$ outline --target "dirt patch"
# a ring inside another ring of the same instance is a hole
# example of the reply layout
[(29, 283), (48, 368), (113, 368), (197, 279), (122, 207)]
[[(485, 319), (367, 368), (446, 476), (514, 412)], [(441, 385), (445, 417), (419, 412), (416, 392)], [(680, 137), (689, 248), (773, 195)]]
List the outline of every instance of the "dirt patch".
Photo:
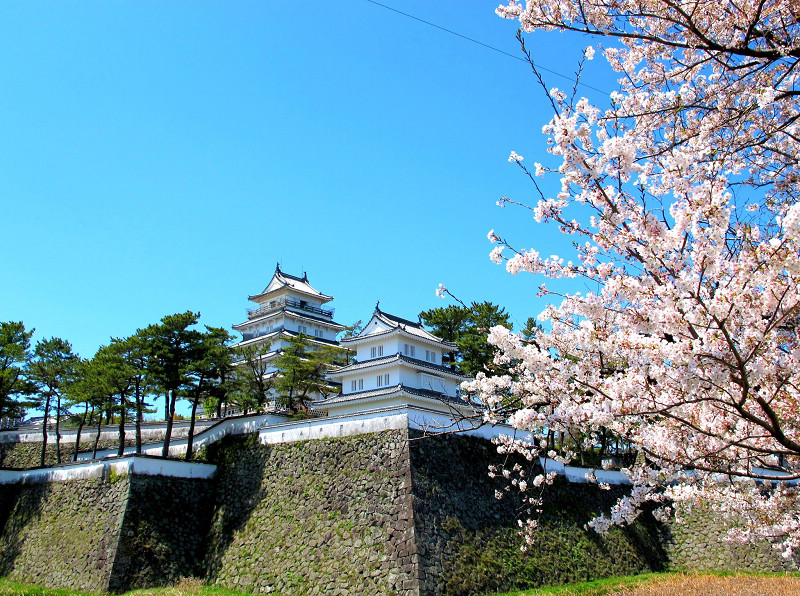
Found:
[(792, 576), (760, 576), (740, 575), (726, 576), (688, 575), (631, 589), (611, 592), (614, 596), (682, 596), (688, 594), (699, 596), (792, 596), (800, 594), (800, 577)]

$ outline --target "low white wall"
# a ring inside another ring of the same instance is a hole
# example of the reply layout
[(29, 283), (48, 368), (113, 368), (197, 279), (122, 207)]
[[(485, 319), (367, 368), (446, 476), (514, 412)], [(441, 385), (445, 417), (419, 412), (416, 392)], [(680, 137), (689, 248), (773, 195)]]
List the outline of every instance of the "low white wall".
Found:
[[(266, 424), (285, 421), (284, 417), (271, 414), (258, 414), (260, 415), (245, 416), (226, 418), (210, 427), (206, 426), (204, 430), (195, 435), (193, 441), (193, 451), (197, 450), (219, 440), (225, 436), (235, 434), (242, 434), (255, 432), (261, 427)], [(169, 457), (178, 457), (186, 453), (188, 442), (187, 438), (178, 438), (170, 441)], [(163, 447), (163, 440), (142, 446), (142, 454), (154, 456), (161, 456)], [(97, 451), (97, 459), (117, 456), (118, 451), (116, 447)], [(92, 452), (79, 453), (79, 460), (92, 460)], [(124, 451), (125, 455), (134, 454), (136, 450), (134, 446), (127, 446)]]
[(216, 471), (216, 466), (211, 464), (178, 461), (132, 456), (111, 461), (95, 461), (86, 463), (68, 464), (33, 470), (16, 471), (0, 470), (0, 484), (48, 482), (58, 482), (79, 479), (107, 477), (112, 471), (118, 475), (155, 475), (184, 478), (212, 478)]

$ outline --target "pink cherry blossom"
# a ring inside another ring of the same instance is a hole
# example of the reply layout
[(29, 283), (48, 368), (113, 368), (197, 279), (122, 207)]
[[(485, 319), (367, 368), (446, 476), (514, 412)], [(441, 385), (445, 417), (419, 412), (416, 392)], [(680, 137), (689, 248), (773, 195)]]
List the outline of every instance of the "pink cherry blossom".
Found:
[[(800, 479), (800, 122), (799, 90), (800, 24), (796, 2), (785, 0), (702, 2), (698, 0), (510, 0), (496, 10), (501, 17), (517, 20), (522, 31), (554, 30), (604, 36), (604, 56), (622, 78), (605, 108), (558, 89), (546, 90), (554, 115), (543, 128), (547, 150), (561, 165), (528, 171), (514, 151), (508, 159), (530, 176), (560, 176), (560, 191), (530, 207), (538, 225), (554, 225), (575, 241), (576, 255), (540, 256), (539, 247), (520, 249), (491, 231), (492, 258), (514, 275), (526, 272), (551, 278), (582, 277), (595, 292), (562, 295), (560, 304), (550, 304), (539, 318), (550, 326), (531, 343), (501, 327), (489, 331), (501, 375), (481, 374), (463, 388), (485, 400), (488, 422), (505, 421), (534, 436), (534, 443), (500, 441), (502, 452), (519, 451), (529, 458), (567, 462), (573, 454), (548, 448), (549, 433), (573, 433), (590, 445), (603, 429), (635, 446), (645, 457), (626, 470), (632, 482), (631, 492), (589, 525), (599, 531), (635, 520), (645, 502), (657, 503), (657, 516), (681, 518), (697, 502), (708, 504), (735, 528), (732, 540), (776, 539), (788, 557), (800, 546), (798, 489), (787, 481)], [(525, 483), (527, 491), (544, 489), (552, 470)], [(536, 524), (523, 523), (530, 544)], [(521, 205), (505, 196), (500, 205)]]

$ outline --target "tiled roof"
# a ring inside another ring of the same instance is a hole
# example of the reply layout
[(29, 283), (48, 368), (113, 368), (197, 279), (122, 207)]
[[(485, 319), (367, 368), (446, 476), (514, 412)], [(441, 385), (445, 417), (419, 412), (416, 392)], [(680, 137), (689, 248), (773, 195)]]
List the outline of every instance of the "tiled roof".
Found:
[(342, 329), (346, 326), (326, 318), (291, 309), (291, 307), (284, 307), (257, 317), (233, 326), (234, 329), (244, 328), (252, 324), (258, 323), (279, 316), (283, 314), (287, 314), (296, 318), (303, 318), (315, 322), (319, 322), (331, 327), (337, 327)]
[(324, 407), (330, 405), (350, 402), (365, 399), (403, 393), (442, 402), (467, 406), (473, 405), (463, 399), (428, 390), (413, 388), (398, 383), (398, 385), (389, 387), (362, 391), (353, 393), (342, 394), (314, 403), (316, 407)]
[(396, 362), (402, 362), (415, 367), (423, 368), (463, 379), (469, 378), (454, 371), (447, 367), (410, 357), (400, 353), (396, 353), (391, 355), (380, 357), (349, 365), (337, 370), (336, 374), (353, 372)]
[(274, 292), (283, 287), (288, 287), (300, 293), (316, 297), (324, 302), (330, 301), (334, 297), (323, 294), (311, 286), (305, 271), (303, 277), (299, 277), (285, 273), (280, 268), (280, 264), (278, 264), (272, 279), (263, 291), (256, 295), (249, 297), (249, 300), (254, 301), (265, 294)]
[[(283, 328), (279, 328), (272, 331), (253, 337), (243, 340), (232, 346), (233, 347), (241, 346), (259, 342), (277, 335), (298, 336), (299, 332)], [(340, 344), (336, 341), (314, 336), (307, 336), (309, 343), (321, 343), (329, 345), (337, 346)]]
[(415, 322), (383, 312), (377, 305), (373, 314), (373, 319), (377, 319), (385, 325), (390, 326), (389, 330), (381, 332), (368, 334), (360, 334), (356, 336), (342, 340), (344, 342), (352, 342), (366, 340), (397, 331), (401, 331), (419, 339), (439, 345), (454, 349), (458, 347), (456, 344), (442, 339), (425, 330), (420, 322)]

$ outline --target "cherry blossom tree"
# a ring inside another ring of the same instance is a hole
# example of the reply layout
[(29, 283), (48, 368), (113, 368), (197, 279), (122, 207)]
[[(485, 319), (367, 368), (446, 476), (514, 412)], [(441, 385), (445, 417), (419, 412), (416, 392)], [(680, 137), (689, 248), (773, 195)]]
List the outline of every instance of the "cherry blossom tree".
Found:
[[(598, 107), (572, 90), (548, 90), (554, 116), (544, 128), (552, 163), (529, 168), (515, 151), (509, 157), (533, 182), (536, 205), (512, 196), (498, 203), (531, 209), (538, 223), (556, 226), (575, 241), (576, 254), (545, 256), (490, 231), (491, 258), (512, 273), (527, 272), (554, 278), (584, 278), (596, 292), (556, 294), (543, 285), (541, 291), (555, 299), (539, 317), (547, 329), (530, 342), (498, 326), (489, 335), (502, 374), (481, 374), (464, 388), (481, 395), (488, 407), (487, 421), (505, 421), (534, 435), (533, 444), (507, 440), (500, 449), (569, 460), (570, 453), (557, 455), (537, 439), (554, 430), (580, 429), (589, 443), (604, 428), (634, 444), (646, 456), (627, 471), (633, 483), (631, 493), (590, 524), (598, 530), (634, 520), (645, 503), (656, 502), (658, 516), (680, 515), (698, 502), (714, 508), (730, 522), (734, 539), (761, 537), (779, 543), (787, 557), (800, 545), (800, 512), (794, 480), (800, 479), (800, 257), (798, 58), (800, 54), (800, 6), (793, 0), (533, 0), (526, 3), (510, 0), (496, 10), (500, 16), (519, 21), (521, 46), (541, 84), (545, 85), (525, 44), (524, 34), (538, 30), (577, 32), (603, 40), (602, 54), (622, 77), (607, 106)], [(553, 479), (546, 474), (514, 481), (529, 496)], [(550, 197), (540, 177), (560, 177), (560, 191)], [(592, 46), (584, 51), (580, 68), (595, 55)]]

